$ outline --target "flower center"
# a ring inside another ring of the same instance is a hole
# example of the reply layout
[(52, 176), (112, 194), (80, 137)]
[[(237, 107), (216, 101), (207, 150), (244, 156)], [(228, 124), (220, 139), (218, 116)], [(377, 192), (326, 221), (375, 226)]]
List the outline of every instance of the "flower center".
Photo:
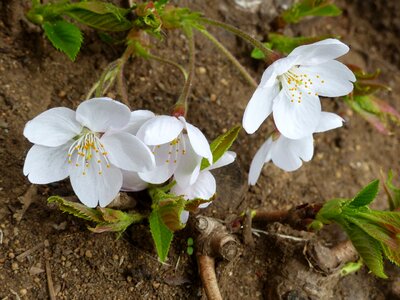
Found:
[(82, 167), (82, 175), (86, 175), (87, 170), (90, 166), (90, 163), (96, 161), (99, 167), (98, 173), (100, 176), (103, 172), (103, 168), (102, 164), (104, 163), (108, 169), (110, 168), (110, 164), (107, 157), (107, 153), (103, 145), (100, 141), (99, 136), (101, 134), (90, 131), (86, 128), (84, 128), (80, 135), (76, 136), (74, 143), (70, 147), (68, 151), (68, 163), (72, 165), (73, 156), (76, 151), (75, 167)]
[[(153, 154), (163, 156), (165, 159), (165, 163), (169, 164), (170, 163), (176, 164), (181, 156), (186, 154), (186, 147), (185, 140), (181, 132), (174, 140), (173, 140), (167, 144), (154, 146), (152, 150)], [(162, 147), (165, 149), (160, 149)]]
[(315, 94), (313, 95), (318, 96), (318, 93), (313, 92), (313, 85), (315, 81), (320, 81), (321, 84), (324, 84), (325, 80), (321, 80), (320, 75), (311, 75), (299, 72), (299, 66), (294, 66), (286, 72), (280, 76), (279, 80), (280, 80), (283, 89), (286, 91), (291, 103), (301, 103), (303, 99), (303, 93), (310, 95)]

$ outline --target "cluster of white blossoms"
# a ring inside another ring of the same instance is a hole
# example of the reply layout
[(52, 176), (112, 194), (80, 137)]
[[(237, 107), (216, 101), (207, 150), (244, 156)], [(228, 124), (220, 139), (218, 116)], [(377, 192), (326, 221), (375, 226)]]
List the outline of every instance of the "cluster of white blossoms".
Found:
[(319, 96), (330, 97), (335, 97), (347, 95), (353, 90), (353, 83), (356, 79), (352, 71), (343, 64), (335, 60), (349, 51), (349, 47), (336, 39), (328, 39), (308, 45), (300, 46), (293, 50), (287, 57), (279, 59), (269, 66), (264, 73), (260, 83), (247, 106), (243, 118), (243, 126), (247, 133), (251, 134), (255, 132), (267, 117), (272, 113), (277, 132), (271, 135), (258, 151), (251, 164), (249, 175), (249, 183), (253, 185), (258, 181), (263, 165), (271, 160), (277, 166), (286, 171), (294, 171), (302, 165), (302, 161), (310, 161), (313, 155), (313, 133), (322, 132), (342, 126), (343, 119), (332, 113), (322, 112)]
[[(29, 151), (25, 160), (24, 173), (32, 183), (45, 184), (62, 180), (69, 176), (76, 195), (87, 207), (106, 206), (115, 198), (119, 191), (139, 191), (147, 188), (149, 184), (162, 184), (170, 180), (177, 182), (170, 191), (187, 199), (211, 199), (216, 191), (216, 182), (210, 171), (233, 162), (237, 154), (229, 151), (214, 162), (208, 141), (200, 130), (186, 121), (184, 117), (158, 115), (146, 110), (131, 111), (127, 106), (109, 98), (95, 98), (82, 102), (75, 111), (62, 107), (54, 108), (44, 112), (26, 124), (24, 134), (34, 145)], [(255, 132), (269, 115), (273, 114), (276, 130), (259, 149), (250, 165), (249, 184), (255, 184), (265, 163), (271, 161), (285, 171), (293, 171), (312, 158), (314, 149), (313, 134), (342, 126), (343, 119), (335, 114), (321, 111), (320, 96), (334, 97), (346, 95), (352, 91), (355, 76), (346, 66), (334, 59), (348, 52), (349, 47), (335, 39), (328, 39), (312, 44), (298, 47), (287, 56), (276, 61), (267, 68), (245, 111), (243, 118), (243, 127), (250, 134)], [(210, 167), (201, 170), (202, 159), (208, 160)], [(188, 212), (181, 214), (182, 223), (187, 221)], [(205, 207), (210, 203), (205, 203), (199, 207)]]
[[(34, 144), (27, 154), (23, 171), (31, 182), (37, 184), (45, 184), (62, 180), (69, 176), (74, 191), (82, 203), (89, 207), (106, 206), (115, 198), (120, 190), (135, 191), (146, 189), (149, 184), (162, 184), (172, 177), (176, 182), (173, 192), (188, 199), (200, 198), (210, 199), (216, 192), (215, 178), (208, 171), (213, 168), (217, 168), (232, 162), (236, 156), (228, 153), (213, 164), (213, 159), (207, 139), (198, 128), (186, 122), (183, 117), (157, 116), (150, 111), (140, 110), (131, 112), (127, 106), (109, 98), (95, 98), (82, 102), (75, 111), (62, 107), (54, 108), (44, 112), (27, 123), (24, 130), (25, 137)], [(201, 162), (204, 157), (212, 164), (208, 169), (200, 170)]]

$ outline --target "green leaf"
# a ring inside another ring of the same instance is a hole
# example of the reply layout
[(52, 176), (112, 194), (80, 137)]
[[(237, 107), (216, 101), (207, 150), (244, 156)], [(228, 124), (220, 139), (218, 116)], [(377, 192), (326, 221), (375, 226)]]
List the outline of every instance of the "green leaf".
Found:
[[(237, 125), (218, 137), (212, 142), (210, 146), (213, 157), (213, 163), (217, 162), (223, 155), (232, 145), (233, 143), (236, 139), (241, 129), (241, 125)], [(211, 165), (210, 164), (207, 159), (203, 158), (202, 162), (201, 163), (201, 170), (202, 170), (206, 168)]]
[(89, 208), (86, 206), (82, 204), (76, 202), (68, 201), (58, 196), (52, 196), (47, 199), (48, 203), (56, 203), (61, 211), (71, 214), (79, 218), (80, 218), (97, 223), (101, 223), (104, 222), (100, 212), (97, 210), (93, 208)]
[(385, 190), (387, 194), (389, 202), (390, 208), (390, 210), (394, 210), (400, 207), (400, 188), (396, 187), (393, 182), (393, 171), (389, 170), (387, 178), (384, 184)]
[(343, 210), (343, 206), (346, 204), (347, 200), (345, 199), (334, 199), (327, 201), (319, 211), (317, 214), (315, 219), (325, 224), (328, 224), (335, 220), (339, 217), (341, 217), (342, 212)]
[(186, 201), (182, 196), (178, 198), (173, 198), (162, 200), (158, 202), (158, 208), (159, 214), (163, 222), (170, 230), (174, 232), (180, 230), (184, 228), (186, 224), (182, 223), (180, 218), (185, 206)]
[(341, 276), (345, 276), (358, 271), (363, 266), (363, 262), (362, 259), (360, 259), (356, 262), (349, 262), (347, 263), (341, 268), (340, 273)]
[(187, 246), (187, 253), (188, 255), (192, 255), (194, 251), (193, 247), (189, 246), (188, 248)]
[(349, 204), (350, 205), (354, 207), (358, 207), (365, 206), (372, 202), (375, 198), (379, 190), (379, 180), (374, 180), (362, 189), (353, 199)]
[(342, 12), (335, 4), (331, 4), (329, 0), (304, 0), (295, 4), (287, 10), (283, 12), (281, 16), (284, 21), (288, 23), (297, 23), (302, 19), (308, 16), (339, 16)]
[(372, 272), (377, 276), (381, 278), (388, 278), (384, 272), (382, 252), (383, 251), (379, 242), (375, 240), (359, 228), (355, 226), (349, 225), (344, 228), (354, 246), (360, 255), (364, 262), (370, 270)]
[[(251, 53), (251, 57), (255, 59), (263, 60), (265, 59), (265, 55), (263, 51), (262, 51), (258, 48), (254, 48)], [(270, 43), (263, 43), (264, 46), (269, 49), (273, 49), (272, 48)]]
[(399, 248), (395, 250), (392, 249), (386, 245), (382, 243), (381, 245), (383, 250), (384, 255), (393, 263), (400, 267), (400, 248)]
[(89, 1), (85, 2), (73, 3), (66, 8), (63, 13), (76, 20), (77, 21), (87, 25), (96, 29), (107, 31), (122, 31), (129, 30), (132, 26), (131, 22), (125, 18), (126, 14), (130, 12), (130, 9), (126, 9), (120, 8), (110, 3), (101, 2), (95, 1)]
[(193, 238), (189, 237), (191, 238), (188, 238), (187, 243), (188, 246), (193, 246), (194, 243)]
[(166, 260), (173, 237), (173, 232), (166, 226), (162, 220), (158, 210), (154, 209), (149, 217), (150, 229), (151, 233), (155, 244), (158, 256), (161, 262), (163, 262)]
[(80, 29), (76, 26), (63, 20), (60, 20), (53, 23), (48, 22), (44, 22), (42, 26), (47, 37), (51, 42), (56, 49), (63, 52), (73, 61), (75, 60), (78, 53), (80, 49), (83, 39)]

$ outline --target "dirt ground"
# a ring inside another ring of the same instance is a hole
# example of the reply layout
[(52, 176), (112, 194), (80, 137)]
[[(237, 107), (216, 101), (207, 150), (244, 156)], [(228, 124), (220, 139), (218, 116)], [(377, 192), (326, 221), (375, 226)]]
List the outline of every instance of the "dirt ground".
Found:
[[(73, 194), (68, 181), (32, 188), (22, 173), (24, 158), (31, 144), (21, 135), (26, 122), (45, 110), (57, 106), (76, 108), (108, 62), (118, 58), (122, 49), (104, 44), (92, 30), (85, 29), (84, 47), (74, 64), (47, 42), (40, 30), (27, 24), (22, 18), (28, 7), (28, 1), (0, 1), (0, 175), (0, 299), (49, 299), (48, 284), (50, 275), (58, 299), (200, 299), (204, 294), (198, 274), (195, 256), (186, 254), (187, 239), (196, 235), (189, 227), (176, 234), (166, 265), (159, 263), (146, 224), (135, 226), (118, 241), (113, 233), (93, 234), (86, 229), (87, 223), (62, 213), (45, 201), (49, 195), (67, 196)], [(229, 213), (238, 213), (247, 208), (285, 209), (301, 203), (323, 201), (337, 197), (351, 197), (364, 185), (390, 168), (400, 172), (399, 128), (390, 136), (382, 136), (338, 99), (323, 99), (324, 109), (340, 114), (346, 121), (344, 128), (315, 136), (316, 143), (314, 159), (295, 172), (286, 173), (271, 165), (266, 166), (256, 186), (247, 188), (247, 174), (251, 159), (266, 137), (272, 123), (264, 124), (256, 134), (249, 136), (242, 132), (232, 149), (238, 153), (238, 162), (218, 173), (218, 198), (203, 214), (224, 219)], [(302, 255), (305, 242), (313, 236), (274, 224), (255, 238), (255, 249), (244, 247), (240, 257), (230, 262), (218, 261), (217, 272), (223, 299), (400, 299), (400, 280), (396, 269), (387, 265), (391, 280), (377, 280), (365, 269), (343, 278), (322, 276), (309, 268)], [(400, 76), (400, 1), (386, 1), (336, 1), (345, 12), (338, 18), (310, 19), (286, 29), (285, 33), (294, 35), (335, 34), (351, 47), (351, 52), (342, 59), (372, 71), (382, 69), (382, 80), (392, 87), (392, 92), (379, 95), (399, 110)], [(200, 127), (210, 140), (240, 121), (253, 90), (207, 40), (196, 34), (197, 57), (195, 82), (188, 117), (190, 122)], [(150, 109), (157, 113), (167, 113), (178, 97), (181, 86), (180, 74), (163, 65), (134, 58), (127, 66), (126, 75), (131, 109)], [(174, 1), (199, 11), (210, 17), (235, 25), (263, 40), (270, 29), (268, 25), (288, 1), (263, 0), (261, 5), (251, 10), (240, 7), (231, 0)], [(250, 59), (251, 47), (230, 34), (213, 28), (213, 33), (231, 50), (258, 80), (265, 67), (264, 63)], [(157, 52), (185, 64), (187, 57), (184, 37), (177, 32), (167, 32), (165, 40), (158, 43)], [(344, 236), (332, 233), (324, 237), (333, 243)], [(144, 208), (148, 199), (141, 194), (133, 195)], [(381, 192), (377, 207), (386, 208), (384, 196)], [(281, 233), (301, 237), (296, 241), (282, 237)]]

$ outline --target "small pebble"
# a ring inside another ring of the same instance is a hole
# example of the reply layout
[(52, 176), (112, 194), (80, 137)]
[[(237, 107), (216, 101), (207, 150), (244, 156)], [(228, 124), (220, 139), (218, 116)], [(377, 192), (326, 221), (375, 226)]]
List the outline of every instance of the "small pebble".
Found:
[(113, 255), (113, 260), (118, 260), (119, 258), (119, 256), (117, 255)]
[(12, 252), (11, 251), (8, 255), (9, 258), (11, 259), (15, 258), (15, 254)]
[(16, 271), (14, 270), (18, 270), (19, 266), (18, 263), (14, 262), (14, 264), (13, 262), (11, 266), (12, 270)]
[(197, 70), (200, 75), (202, 75), (206, 74), (207, 71), (205, 67), (199, 67)]
[(228, 86), (229, 82), (225, 79), (223, 77), (220, 81), (221, 83), (222, 84), (226, 86)]
[(217, 99), (217, 95), (215, 94), (211, 94), (210, 97), (210, 101), (215, 102)]
[(93, 256), (92, 252), (89, 250), (88, 249), (85, 253), (85, 256), (88, 258), (92, 258)]
[(159, 282), (153, 282), (152, 284), (154, 288), (157, 288), (155, 289), (159, 288), (160, 284)]
[(25, 289), (21, 289), (20, 292), (20, 296), (25, 296), (27, 293), (27, 289), (23, 288)]

